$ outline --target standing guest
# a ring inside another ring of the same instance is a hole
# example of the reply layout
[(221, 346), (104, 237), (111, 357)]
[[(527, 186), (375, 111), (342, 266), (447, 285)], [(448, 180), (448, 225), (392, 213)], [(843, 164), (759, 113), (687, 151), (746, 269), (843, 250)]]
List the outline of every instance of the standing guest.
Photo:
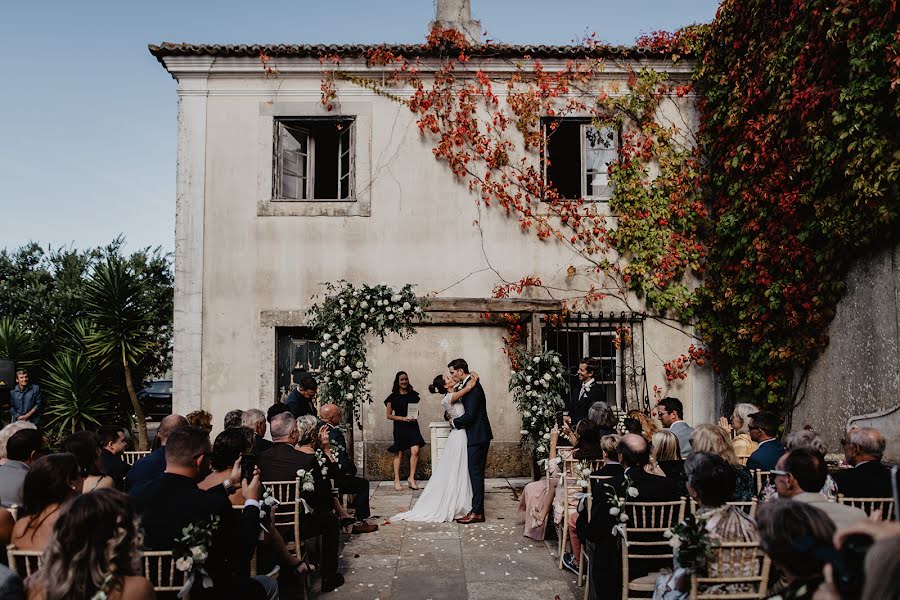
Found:
[(315, 399), (318, 389), (318, 385), (316, 379), (308, 373), (303, 372), (299, 376), (298, 385), (291, 392), (285, 401), (288, 409), (296, 418), (305, 415), (316, 415), (316, 410)]
[(410, 450), (410, 472), (408, 482), (410, 489), (416, 490), (420, 488), (415, 483), (415, 475), (418, 459), (419, 449), (424, 446), (425, 442), (420, 432), (417, 419), (408, 417), (408, 404), (419, 404), (419, 395), (410, 384), (408, 374), (401, 370), (395, 376), (391, 393), (385, 401), (387, 419), (393, 421), (393, 434), (394, 444), (387, 449), (393, 454), (394, 487), (396, 491), (402, 491), (402, 486), (400, 480), (400, 464), (404, 450)]
[(28, 421), (15, 421), (0, 429), (0, 465), (5, 464), (7, 457), (7, 444), (11, 436), (22, 429), (37, 429), (36, 425)]
[(16, 370), (16, 377), (17, 385), (10, 392), (10, 413), (12, 422), (21, 421), (28, 421), (37, 426), (40, 422), (43, 406), (41, 391), (38, 385), (29, 383), (29, 374), (27, 369), (21, 368)]
[[(731, 464), (718, 455), (695, 451), (685, 463), (685, 471), (687, 475), (687, 488), (691, 497), (698, 505), (697, 516), (703, 518), (708, 538), (715, 543), (727, 542), (754, 542), (758, 540), (757, 524), (742, 508), (728, 505), (731, 495), (729, 491), (734, 485), (734, 471)], [(674, 561), (675, 571), (670, 575), (665, 575), (657, 579), (653, 600), (679, 600), (689, 598), (689, 565), (680, 565), (676, 557)], [(755, 563), (739, 561), (731, 563), (710, 562), (706, 567), (710, 577), (754, 575)], [(751, 591), (732, 584), (716, 591), (723, 593), (738, 593)], [(706, 593), (714, 593), (712, 589)]]
[(313, 512), (302, 519), (300, 525), (300, 537), (305, 539), (322, 535), (322, 592), (332, 591), (344, 584), (344, 578), (338, 571), (338, 553), (341, 522), (335, 512), (335, 501), (331, 494), (331, 485), (327, 477), (332, 473), (324, 474), (316, 456), (316, 441), (328, 443), (327, 431), (324, 426), (319, 431), (317, 420), (312, 415), (304, 415), (297, 421), (289, 411), (273, 418), (271, 423), (274, 446), (259, 456), (259, 467), (265, 479), (275, 481), (291, 480), (299, 476), (298, 469), (311, 474), (314, 489), (303, 491), (303, 498), (310, 506)]
[(742, 466), (735, 453), (730, 437), (726, 431), (717, 425), (707, 424), (700, 424), (691, 435), (691, 444), (694, 452), (708, 452), (720, 456), (730, 464), (735, 473), (735, 484), (732, 491), (732, 501), (750, 501), (754, 494), (755, 483), (751, 471), (747, 468)]
[(135, 515), (127, 496), (116, 490), (102, 490), (97, 493), (78, 497), (64, 507), (62, 516), (57, 522), (41, 568), (28, 583), (28, 600), (59, 600), (71, 598), (107, 598), (111, 600), (152, 600), (155, 596), (152, 584), (141, 575), (140, 553), (141, 535)]
[(268, 425), (266, 414), (259, 409), (253, 408), (243, 412), (241, 422), (242, 426), (251, 430), (254, 434), (254, 453), (257, 455), (273, 446), (273, 442), (269, 441), (264, 438)]
[(603, 386), (597, 384), (595, 380), (595, 376), (600, 369), (600, 364), (597, 359), (585, 357), (580, 360), (577, 374), (581, 382), (581, 386), (578, 395), (573, 401), (570, 409), (571, 421), (577, 426), (578, 422), (588, 417), (588, 412), (590, 408), (595, 402), (602, 401), (605, 397)]
[(762, 411), (749, 415), (750, 422), (748, 428), (752, 440), (758, 444), (757, 448), (748, 459), (746, 464), (749, 469), (758, 469), (769, 471), (774, 468), (778, 460), (785, 453), (785, 448), (776, 437), (778, 432), (779, 418), (773, 413), (766, 411)]
[(7, 444), (7, 461), (0, 468), (0, 505), (7, 508), (16, 505), (22, 504), (22, 486), (29, 469), (41, 452), (43, 445), (43, 439), (40, 433), (35, 429), (23, 429), (12, 435)]
[(223, 427), (225, 429), (229, 429), (243, 426), (242, 425), (242, 420), (243, 410), (239, 409), (234, 409), (227, 412), (224, 418)]
[(776, 500), (760, 504), (756, 518), (762, 548), (787, 581), (787, 587), (776, 597), (794, 600), (811, 600), (816, 591), (823, 581), (822, 571), (828, 555), (820, 550), (824, 548), (831, 548), (835, 529), (834, 524), (821, 509), (815, 506), (791, 500)]
[(101, 450), (98, 436), (94, 432), (80, 431), (72, 434), (63, 440), (60, 451), (71, 453), (77, 459), (84, 480), (82, 489), (78, 492), (89, 493), (99, 489), (115, 487), (115, 482), (110, 476), (103, 474), (100, 462)]
[(189, 424), (194, 427), (199, 427), (209, 434), (212, 430), (212, 414), (204, 410), (197, 410), (189, 413), (186, 417)]
[(18, 549), (43, 551), (46, 547), (64, 502), (80, 494), (84, 480), (80, 473), (80, 468), (75, 457), (68, 453), (59, 453), (45, 456), (36, 460), (26, 477), (23, 486), (23, 505), (20, 512), (20, 517), (13, 530), (12, 541)]
[(821, 492), (827, 476), (827, 464), (823, 455), (817, 451), (805, 448), (798, 448), (785, 453), (779, 460), (775, 468), (771, 471), (779, 498), (790, 498), (799, 502), (814, 505), (825, 513), (834, 523), (838, 530), (867, 519), (866, 513), (858, 508), (830, 501)]
[(675, 482), (679, 496), (688, 496), (686, 483), (685, 462), (681, 459), (679, 439), (669, 430), (659, 430), (652, 435), (651, 442), (651, 464), (658, 468), (661, 474)]
[(369, 495), (369, 481), (356, 475), (357, 469), (343, 433), (339, 427), (341, 422), (342, 412), (338, 406), (328, 403), (321, 407), (319, 416), (327, 428), (330, 448), (333, 454), (335, 471), (329, 474), (334, 480), (341, 493), (353, 494), (353, 505), (356, 522), (353, 526), (352, 532), (356, 534), (369, 533), (377, 530), (379, 526), (366, 522), (370, 516)]
[(840, 493), (849, 497), (889, 497), (893, 494), (890, 477), (890, 469), (881, 462), (886, 446), (886, 440), (882, 433), (876, 429), (868, 427), (850, 429), (842, 441), (846, 462), (854, 468), (836, 472), (834, 479)]
[(126, 479), (130, 466), (122, 459), (122, 455), (127, 447), (127, 442), (123, 428), (115, 426), (102, 427), (100, 433), (101, 455), (101, 465), (103, 473), (111, 477), (117, 489), (124, 490)]
[(749, 431), (750, 415), (760, 411), (757, 407), (748, 403), (739, 403), (735, 405), (730, 421), (724, 417), (720, 417), (720, 421), (719, 425), (728, 432), (733, 435), (732, 442), (736, 454), (742, 465), (746, 465), (747, 461), (757, 447), (757, 443), (752, 440)]
[(692, 451), (690, 441), (693, 428), (683, 421), (683, 405), (679, 399), (671, 397), (666, 397), (659, 401), (656, 407), (657, 415), (663, 426), (675, 434), (679, 441), (681, 458), (686, 460), (690, 455)]
[[(252, 480), (241, 479), (241, 491), (246, 500), (240, 512), (234, 510), (227, 499), (231, 490), (222, 485), (207, 491), (199, 490), (196, 482), (204, 477), (208, 470), (211, 450), (208, 434), (200, 428), (187, 426), (177, 429), (168, 437), (165, 448), (166, 467), (163, 475), (132, 488), (131, 497), (139, 514), (147, 548), (157, 550), (170, 550), (186, 525), (205, 523), (215, 516), (220, 519), (204, 566), (213, 582), (212, 590), (204, 590), (196, 582), (191, 591), (192, 599), (196, 594), (212, 598), (227, 596), (245, 598), (277, 598), (277, 585), (267, 577), (249, 577), (251, 559), (260, 533), (259, 516), (260, 483), (258, 471), (254, 473)], [(229, 482), (240, 480), (241, 471), (239, 462), (234, 468)]]
[(164, 472), (166, 465), (165, 446), (170, 435), (179, 428), (190, 426), (186, 418), (176, 413), (162, 418), (158, 428), (156, 438), (159, 442), (160, 446), (148, 455), (134, 463), (129, 471), (126, 479), (129, 488), (156, 478)]

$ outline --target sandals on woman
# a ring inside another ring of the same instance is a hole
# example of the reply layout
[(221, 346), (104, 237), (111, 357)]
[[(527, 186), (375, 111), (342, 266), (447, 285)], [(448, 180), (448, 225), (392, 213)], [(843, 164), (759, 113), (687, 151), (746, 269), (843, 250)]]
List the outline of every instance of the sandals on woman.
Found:
[(414, 480), (408, 480), (408, 484), (410, 489), (414, 490), (418, 490), (421, 489), (417, 485)]

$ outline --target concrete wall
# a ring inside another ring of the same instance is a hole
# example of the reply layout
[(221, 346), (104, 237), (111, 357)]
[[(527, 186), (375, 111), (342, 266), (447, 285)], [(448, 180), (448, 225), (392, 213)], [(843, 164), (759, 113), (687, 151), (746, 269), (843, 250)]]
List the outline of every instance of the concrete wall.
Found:
[[(802, 403), (793, 413), (793, 429), (802, 429), (807, 423), (821, 433), (832, 450), (840, 452), (839, 442), (849, 419), (854, 416), (884, 411), (900, 404), (900, 245), (894, 244), (861, 261), (852, 268), (847, 279), (847, 294), (840, 304), (829, 330), (830, 343), (811, 370)], [(900, 449), (895, 446), (891, 449), (896, 460), (900, 459)], [(886, 434), (896, 439), (900, 432), (894, 431)]]
[[(357, 206), (316, 208), (329, 216), (310, 216), (310, 206), (270, 203), (272, 168), (272, 120), (274, 115), (331, 115), (320, 106), (318, 64), (297, 62), (298, 72), (267, 79), (260, 76), (256, 61), (172, 59), (165, 64), (179, 79), (181, 93), (204, 98), (180, 114), (179, 165), (193, 165), (202, 152), (204, 169), (179, 169), (179, 215), (176, 269), (187, 287), (176, 286), (176, 313), (186, 336), (176, 339), (174, 378), (176, 407), (183, 412), (202, 405), (215, 415), (217, 428), (228, 409), (269, 405), (274, 395), (275, 326), (301, 325), (312, 295), (322, 292), (321, 283), (343, 278), (360, 283), (416, 284), (421, 295), (438, 293), (442, 297), (488, 297), (501, 277), (512, 282), (529, 273), (560, 289), (557, 297), (576, 296), (589, 285), (582, 277), (566, 278), (566, 268), (581, 261), (561, 244), (539, 241), (498, 210), (477, 205), (474, 198), (432, 154), (428, 140), (422, 140), (407, 108), (353, 86), (342, 87), (340, 113), (357, 116)], [(491, 454), (491, 473), (527, 473), (527, 460), (517, 450), (520, 422), (506, 390), (509, 371), (500, 340), (504, 330), (492, 326), (423, 327), (412, 340), (371, 346), (375, 405), (364, 414), (365, 463), (371, 473), (384, 475), (390, 434), (382, 403), (396, 369), (407, 369), (419, 390), (452, 358), (463, 355), (485, 379), (496, 439)], [(661, 364), (683, 352), (691, 341), (684, 332), (650, 321), (646, 325), (648, 387), (666, 386)], [(688, 421), (707, 421), (713, 416), (712, 379), (709, 370), (700, 370), (669, 391), (685, 400)], [(593, 310), (643, 310), (643, 303), (631, 297), (627, 306), (614, 298), (600, 303)], [(201, 342), (178, 351), (179, 339), (201, 330)], [(611, 68), (606, 77), (624, 82), (628, 74)], [(195, 213), (201, 201), (203, 221), (187, 218)], [(690, 104), (685, 105), (687, 121), (693, 122)], [(422, 423), (437, 417), (424, 410)], [(188, 178), (203, 175), (203, 186)], [(203, 78), (190, 69), (206, 70)]]

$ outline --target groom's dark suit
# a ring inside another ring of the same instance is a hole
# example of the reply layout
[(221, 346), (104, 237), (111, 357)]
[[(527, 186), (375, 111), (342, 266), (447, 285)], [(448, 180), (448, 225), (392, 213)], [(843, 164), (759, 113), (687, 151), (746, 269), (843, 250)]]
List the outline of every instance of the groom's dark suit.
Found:
[(461, 401), (465, 410), (464, 414), (451, 421), (454, 429), (465, 429), (467, 436), (468, 469), (473, 492), (472, 507), (472, 513), (479, 515), (484, 515), (484, 474), (490, 442), (492, 438), (492, 432), (486, 409), (486, 398), (479, 380), (472, 390), (463, 396)]

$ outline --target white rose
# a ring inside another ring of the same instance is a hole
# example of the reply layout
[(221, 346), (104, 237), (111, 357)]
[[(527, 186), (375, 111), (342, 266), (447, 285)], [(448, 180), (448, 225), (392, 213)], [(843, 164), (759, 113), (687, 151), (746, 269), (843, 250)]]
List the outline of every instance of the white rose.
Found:
[(629, 496), (633, 498), (637, 497), (639, 494), (637, 488), (629, 486), (626, 491), (628, 495)]
[(331, 347), (332, 350), (337, 350), (339, 349), (339, 345), (337, 343), (333, 343)]
[(368, 303), (364, 300), (360, 302), (360, 307), (364, 309), (367, 308), (368, 308)]
[(619, 520), (623, 523), (627, 522), (628, 520), (628, 515), (625, 513), (623, 513), (619, 515)]
[(529, 411), (525, 411), (524, 413), (523, 411), (523, 416), (526, 417), (526, 418), (531, 416), (531, 413)]
[(525, 385), (525, 388), (523, 388), (527, 391), (530, 391), (531, 390), (531, 386), (529, 385)]
[(417, 306), (414, 311), (415, 313), (419, 313), (421, 312), (421, 308)]
[(615, 516), (619, 514), (620, 510), (618, 507), (612, 507), (609, 509), (609, 513), (611, 516)]
[(363, 361), (357, 361), (356, 366), (358, 368), (362, 368), (364, 365)]
[(590, 475), (591, 471), (592, 472), (590, 468), (588, 467), (582, 469), (582, 474), (585, 475)]
[(553, 362), (559, 364), (560, 362), (560, 361), (559, 357), (555, 356), (553, 358)]
[(533, 358), (533, 362), (538, 363), (540, 362), (540, 356), (536, 356)]
[(674, 549), (676, 549), (680, 547), (682, 543), (681, 539), (677, 537), (672, 537), (668, 542), (670, 546)]
[(397, 303), (395, 302), (399, 302), (401, 300), (401, 296), (397, 294), (396, 294), (391, 297), (391, 301)]
[(298, 477), (302, 478), (303, 477), (305, 476), (306, 472), (304, 469), (298, 469), (296, 473)]
[(339, 370), (335, 370), (334, 372), (334, 376), (337, 377), (339, 377), (341, 373), (341, 371)]
[(552, 376), (548, 373), (547, 373), (543, 375), (543, 379), (548, 382), (552, 380)]
[(663, 534), (666, 539), (672, 538), (674, 534), (673, 533), (671, 529), (666, 529)]
[(522, 435), (527, 435), (529, 432), (526, 430), (521, 430), (520, 433)]
[(393, 311), (392, 307), (388, 306), (386, 308), (386, 312), (391, 313)]
[(326, 334), (323, 334), (323, 339), (324, 341), (328, 341), (331, 337), (332, 336), (328, 333), (324, 333)]
[(406, 310), (410, 310), (412, 307), (410, 303), (408, 302), (404, 302), (402, 306), (403, 309)]
[(193, 560), (198, 562), (202, 562), (206, 560), (208, 554), (203, 546), (196, 546), (191, 548), (191, 552)]
[(190, 571), (193, 565), (193, 561), (191, 557), (183, 557), (176, 560), (176, 568), (182, 572), (186, 572)]
[(276, 500), (275, 498), (271, 496), (267, 496), (264, 501), (266, 505), (271, 506), (275, 505), (277, 501)]
[(549, 440), (550, 438), (550, 434), (548, 433), (544, 433), (543, 438)]
[(353, 398), (353, 394), (352, 393), (349, 393), (345, 394), (345, 399), (350, 400), (354, 399)]
[(305, 491), (310, 492), (315, 490), (313, 483), (309, 482), (305, 482), (302, 487), (303, 491)]
[(584, 488), (588, 486), (588, 482), (583, 479), (578, 479), (580, 480), (577, 480), (576, 484), (581, 487)]
[(545, 447), (541, 445), (540, 447), (539, 445), (536, 449), (538, 453), (542, 453), (545, 451)]
[(358, 379), (362, 376), (361, 375), (358, 371), (353, 371), (351, 374), (352, 378), (354, 379)]
[(343, 368), (343, 372), (348, 373), (349, 373), (353, 370), (348, 366), (346, 366)]

